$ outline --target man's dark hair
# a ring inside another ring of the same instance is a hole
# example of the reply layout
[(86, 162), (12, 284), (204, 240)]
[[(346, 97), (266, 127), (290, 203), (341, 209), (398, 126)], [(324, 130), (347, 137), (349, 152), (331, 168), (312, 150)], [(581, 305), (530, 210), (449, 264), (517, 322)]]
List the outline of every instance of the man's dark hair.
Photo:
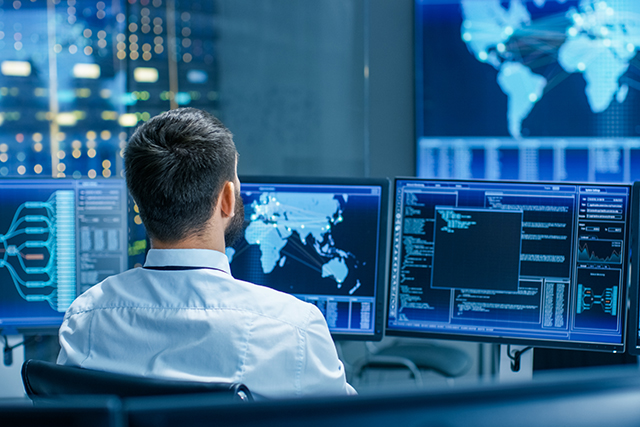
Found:
[(207, 112), (192, 108), (183, 108), (166, 112), (153, 118), (139, 127), (131, 137), (125, 149), (124, 158), (127, 186), (139, 209), (141, 218), (150, 237), (167, 242), (174, 242), (186, 237), (199, 234), (211, 216), (216, 202), (225, 183), (235, 179), (237, 152), (230, 131), (216, 118)]

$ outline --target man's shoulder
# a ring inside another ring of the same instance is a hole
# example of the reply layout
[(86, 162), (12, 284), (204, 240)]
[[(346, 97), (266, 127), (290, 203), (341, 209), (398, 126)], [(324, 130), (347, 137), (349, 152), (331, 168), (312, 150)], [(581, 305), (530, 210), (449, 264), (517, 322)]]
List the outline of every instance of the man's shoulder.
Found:
[(86, 290), (75, 299), (67, 311), (67, 315), (90, 310), (101, 307), (104, 303), (116, 300), (117, 289), (124, 284), (131, 283), (136, 274), (135, 268), (106, 278), (100, 282), (92, 286)]
[(293, 324), (297, 327), (306, 328), (310, 322), (323, 317), (318, 307), (310, 303), (303, 301), (292, 295), (264, 286), (248, 282), (240, 281), (236, 281), (240, 284), (251, 294), (251, 304), (246, 307), (251, 310), (251, 307), (265, 317), (270, 317), (276, 320)]
[(223, 274), (212, 275), (208, 272), (203, 271), (203, 275), (187, 277), (182, 276), (180, 281), (159, 281), (162, 272), (152, 272), (133, 269), (107, 278), (90, 288), (76, 299), (67, 312), (67, 316), (93, 310), (112, 309), (117, 306), (131, 308), (156, 306), (165, 308), (210, 310), (213, 312), (223, 310), (242, 312), (252, 312), (265, 320), (270, 319), (274, 322), (284, 322), (300, 328), (305, 328), (311, 323), (324, 318), (320, 311), (315, 305), (303, 301), (292, 295), (254, 283), (239, 280)]

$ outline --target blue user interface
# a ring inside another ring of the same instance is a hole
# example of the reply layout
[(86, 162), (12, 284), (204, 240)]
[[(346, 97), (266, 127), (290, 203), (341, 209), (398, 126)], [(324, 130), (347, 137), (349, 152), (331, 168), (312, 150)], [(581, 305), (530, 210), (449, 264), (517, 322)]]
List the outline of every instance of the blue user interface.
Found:
[(324, 315), (334, 337), (377, 339), (381, 338), (385, 272), (388, 196), (388, 182), (345, 183), (301, 182), (290, 181), (268, 182), (242, 179), (241, 193), (245, 206), (245, 228), (243, 236), (227, 253), (234, 277), (291, 294), (318, 307)]
[(58, 327), (66, 310), (78, 295), (107, 276), (124, 271), (127, 267), (127, 193), (123, 180), (109, 180), (25, 179), (0, 179), (0, 290), (0, 328)]
[(395, 204), (387, 331), (391, 335), (418, 335), (558, 347), (621, 351), (624, 347), (629, 230), (630, 185), (613, 185), (404, 179), (398, 178), (395, 185)]
[(640, 48), (629, 28), (628, 19), (638, 13), (638, 2), (633, 0), (606, 1), (486, 0), (415, 0), (415, 45), (417, 172), (420, 177), (469, 179), (629, 183), (640, 178), (640, 97), (634, 96), (638, 71), (637, 54)]

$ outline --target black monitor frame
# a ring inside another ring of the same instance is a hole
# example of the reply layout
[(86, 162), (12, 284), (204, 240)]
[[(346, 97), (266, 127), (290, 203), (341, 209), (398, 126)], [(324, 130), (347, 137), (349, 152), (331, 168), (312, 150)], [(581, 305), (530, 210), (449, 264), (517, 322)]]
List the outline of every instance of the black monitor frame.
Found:
[[(387, 291), (387, 315), (385, 325), (386, 329), (385, 334), (391, 336), (397, 336), (482, 342), (540, 347), (602, 351), (617, 353), (625, 350), (627, 312), (626, 308), (629, 261), (631, 207), (634, 200), (630, 184), (553, 182), (525, 181), (498, 181), (471, 179), (470, 180), (454, 179), (424, 178), (407, 177), (396, 177), (393, 190), (394, 198), (394, 210), (392, 214), (396, 222), (396, 210), (395, 206), (398, 200), (398, 189), (399, 181), (408, 181), (420, 183), (431, 183), (443, 185), (463, 185), (467, 183), (477, 183), (481, 185), (531, 185), (555, 187), (574, 186), (578, 192), (578, 186), (594, 187), (615, 187), (628, 188), (626, 207), (626, 231), (624, 237), (624, 253), (621, 266), (618, 313), (620, 317), (619, 329), (620, 337), (620, 342), (610, 343), (587, 341), (570, 341), (570, 339), (553, 339), (549, 337), (516, 336), (502, 332), (492, 333), (485, 331), (474, 331), (472, 326), (465, 329), (450, 330), (432, 328), (419, 331), (415, 329), (395, 327), (390, 325), (394, 287), (393, 277), (396, 259), (394, 240), (399, 238), (394, 229), (391, 236), (390, 270), (389, 287)], [(573, 278), (577, 270), (577, 259), (571, 259), (571, 277), (577, 289), (577, 280)], [(572, 303), (575, 298), (575, 294), (569, 294), (568, 302)], [(564, 309), (568, 312), (574, 309), (572, 305)], [(392, 229), (403, 225), (401, 224), (392, 224)], [(574, 212), (574, 224), (579, 224), (575, 219), (576, 212)], [(572, 237), (574, 241), (578, 239), (578, 234)], [(577, 257), (577, 248), (572, 256)]]
[[(320, 187), (325, 186), (374, 186), (380, 188), (380, 205), (377, 231), (379, 238), (376, 256), (377, 265), (375, 271), (375, 294), (373, 310), (371, 314), (373, 318), (373, 331), (369, 333), (346, 333), (330, 330), (334, 340), (355, 340), (378, 341), (382, 339), (385, 319), (386, 295), (388, 274), (387, 269), (390, 203), (389, 192), (390, 181), (385, 178), (342, 178), (320, 177), (303, 177), (253, 176), (240, 176), (241, 186), (243, 192), (246, 184), (273, 185), (315, 185)], [(249, 216), (249, 209), (245, 205), (245, 217)]]
[(493, 427), (497, 425), (527, 427), (537, 427), (546, 425), (570, 427), (598, 427), (611, 424), (621, 427), (636, 426), (640, 411), (636, 402), (640, 396), (640, 379), (637, 374), (637, 369), (627, 366), (576, 370), (537, 376), (531, 381), (467, 384), (450, 387), (430, 387), (420, 391), (406, 387), (394, 389), (390, 384), (357, 396), (313, 396), (253, 402), (249, 404), (228, 404), (211, 395), (190, 395), (128, 398), (124, 403), (124, 410), (130, 427), (154, 427), (160, 425), (182, 425), (187, 418), (192, 427), (209, 426), (215, 417), (216, 426), (243, 427), (290, 427), (294, 426), (317, 427), (349, 427), (357, 425), (385, 426), (390, 425), (406, 426)]
[(89, 425), (96, 427), (123, 427), (128, 426), (123, 406), (123, 401), (116, 396), (106, 395), (67, 395), (62, 397), (52, 398), (39, 398), (36, 402), (26, 398), (4, 399), (0, 400), (0, 415), (3, 427), (32, 427), (45, 425), (52, 427), (79, 427)]
[(629, 297), (629, 308), (627, 330), (627, 350), (629, 354), (636, 355), (640, 355), (640, 180), (633, 183), (632, 193), (631, 226), (631, 261), (629, 289), (628, 293)]

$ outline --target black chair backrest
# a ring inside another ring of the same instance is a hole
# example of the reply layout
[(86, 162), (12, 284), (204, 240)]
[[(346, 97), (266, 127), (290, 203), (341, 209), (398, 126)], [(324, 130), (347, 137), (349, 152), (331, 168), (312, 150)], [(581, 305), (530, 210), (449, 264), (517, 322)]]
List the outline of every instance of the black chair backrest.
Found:
[(112, 395), (123, 397), (170, 395), (198, 393), (214, 393), (224, 399), (231, 401), (249, 401), (253, 400), (251, 393), (245, 385), (237, 383), (219, 383), (170, 380), (133, 376), (122, 374), (58, 365), (54, 363), (34, 359), (25, 361), (22, 367), (22, 378), (26, 392), (31, 398), (40, 397), (52, 397), (64, 395), (70, 395), (89, 394)]

